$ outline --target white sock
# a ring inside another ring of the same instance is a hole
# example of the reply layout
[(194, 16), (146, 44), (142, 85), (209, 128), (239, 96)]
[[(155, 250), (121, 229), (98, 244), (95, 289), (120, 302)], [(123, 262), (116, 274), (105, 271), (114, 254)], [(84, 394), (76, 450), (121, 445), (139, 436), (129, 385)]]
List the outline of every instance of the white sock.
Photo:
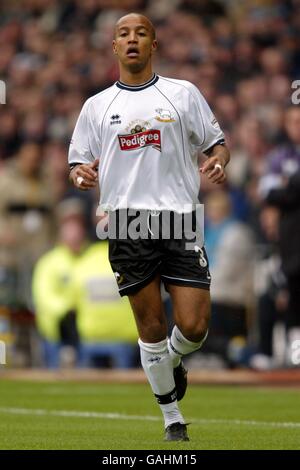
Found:
[(289, 365), (295, 366), (299, 366), (299, 360), (300, 356), (299, 352), (300, 340), (300, 327), (293, 327), (288, 330), (287, 338), (286, 353), (286, 363)]
[(138, 342), (140, 347), (141, 357), (141, 362), (153, 392), (155, 395), (163, 414), (166, 427), (173, 423), (178, 422), (184, 423), (184, 420), (180, 412), (176, 398), (176, 392), (173, 371), (172, 361), (168, 351), (167, 339), (157, 343), (145, 343), (139, 339)]
[(205, 336), (201, 341), (196, 343), (189, 340), (185, 338), (177, 326), (175, 325), (172, 331), (171, 337), (168, 342), (168, 347), (169, 353), (171, 357), (174, 368), (178, 366), (180, 363), (182, 356), (190, 353), (200, 349), (202, 345), (206, 339), (208, 334), (208, 330), (205, 335)]

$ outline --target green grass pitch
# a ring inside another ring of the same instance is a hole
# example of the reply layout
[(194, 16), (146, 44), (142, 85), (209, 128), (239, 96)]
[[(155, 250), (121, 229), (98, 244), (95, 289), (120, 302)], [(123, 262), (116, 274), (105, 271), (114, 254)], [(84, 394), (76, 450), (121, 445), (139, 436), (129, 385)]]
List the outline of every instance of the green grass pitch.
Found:
[(163, 425), (159, 410), (147, 385), (120, 385), (54, 382), (46, 383), (0, 380), (0, 449), (73, 449), (130, 450), (143, 449), (147, 450), (176, 449), (180, 450), (223, 449), (300, 449), (300, 395), (298, 389), (283, 389), (210, 386), (190, 386), (186, 396), (181, 403), (181, 408), (187, 420), (191, 422), (189, 426), (190, 442), (169, 443), (163, 442)]

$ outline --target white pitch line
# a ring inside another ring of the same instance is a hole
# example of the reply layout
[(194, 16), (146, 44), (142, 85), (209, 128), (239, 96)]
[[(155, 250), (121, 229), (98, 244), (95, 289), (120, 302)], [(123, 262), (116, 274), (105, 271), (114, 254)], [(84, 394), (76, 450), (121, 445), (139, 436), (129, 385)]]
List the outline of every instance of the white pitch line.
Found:
[(268, 422), (251, 420), (227, 419), (197, 419), (192, 421), (198, 424), (232, 424), (236, 425), (257, 426), (285, 428), (300, 428), (300, 423), (298, 422)]
[[(35, 409), (21, 408), (0, 407), (0, 413), (9, 414), (24, 415), (47, 416), (53, 416), (77, 418), (88, 418), (120, 420), (147, 421), (162, 421), (162, 418), (156, 416), (142, 415), (129, 415), (117, 413), (106, 413), (86, 411), (57, 410)], [(235, 425), (256, 426), (286, 428), (300, 428), (300, 422), (268, 422), (251, 420), (227, 419), (190, 419), (189, 422), (196, 424), (208, 425), (231, 424)]]
[(107, 413), (84, 411), (54, 410), (38, 409), (16, 408), (8, 408), (0, 407), (0, 413), (16, 414), (25, 415), (50, 416), (74, 417), (77, 418), (95, 418), (106, 419), (125, 420), (160, 421), (161, 418), (153, 416), (129, 415), (122, 414), (116, 413)]

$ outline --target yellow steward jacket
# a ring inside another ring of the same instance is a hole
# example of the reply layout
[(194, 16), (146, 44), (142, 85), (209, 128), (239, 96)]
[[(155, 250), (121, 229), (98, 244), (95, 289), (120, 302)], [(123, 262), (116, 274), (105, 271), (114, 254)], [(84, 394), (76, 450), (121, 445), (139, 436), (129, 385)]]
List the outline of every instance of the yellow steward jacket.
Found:
[(135, 342), (138, 337), (133, 315), (128, 299), (119, 297), (116, 282), (108, 258), (108, 242), (96, 242), (87, 247), (81, 254), (75, 255), (67, 248), (63, 246), (58, 246), (42, 256), (36, 265), (33, 276), (33, 295), (36, 311), (38, 329), (44, 338), (53, 341), (59, 341), (59, 322), (68, 311), (76, 310), (77, 326), (80, 338), (84, 342)]
[(95, 342), (99, 341), (108, 342), (135, 342), (137, 339), (137, 332), (132, 311), (127, 297), (121, 298), (118, 292), (117, 286), (108, 258), (108, 242), (97, 242), (90, 246), (76, 264), (73, 275), (73, 281), (74, 297), (76, 305), (77, 317), (77, 325), (81, 339), (85, 342)]
[(72, 281), (72, 274), (79, 257), (75, 255), (65, 246), (57, 246), (42, 256), (36, 264), (33, 274), (32, 287), (33, 299), (35, 307), (37, 326), (39, 331), (43, 337), (50, 341), (59, 341), (59, 323), (66, 313), (75, 308), (73, 296)]

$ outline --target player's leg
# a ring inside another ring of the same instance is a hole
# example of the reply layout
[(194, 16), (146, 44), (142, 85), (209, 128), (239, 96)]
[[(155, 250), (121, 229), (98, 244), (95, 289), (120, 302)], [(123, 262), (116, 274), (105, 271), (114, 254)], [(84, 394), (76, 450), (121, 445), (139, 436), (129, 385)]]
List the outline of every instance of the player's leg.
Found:
[(207, 257), (204, 247), (201, 247), (195, 243), (194, 249), (187, 249), (185, 234), (183, 234), (183, 238), (178, 240), (172, 239), (169, 243), (165, 243), (164, 249), (165, 257), (161, 271), (161, 276), (171, 296), (173, 307), (173, 312), (175, 323), (169, 342), (169, 352), (172, 358), (174, 370), (174, 374), (177, 391), (177, 399), (181, 400), (185, 393), (187, 385), (187, 373), (181, 360), (182, 356), (190, 353), (200, 348), (206, 337), (210, 315), (210, 296), (209, 292), (210, 282), (210, 276)]
[[(133, 310), (140, 338), (139, 343), (141, 355), (141, 362), (154, 394), (157, 400), (163, 414), (168, 439), (177, 440), (188, 440), (184, 423), (184, 419), (178, 408), (172, 361), (168, 350), (167, 335), (167, 327), (160, 290), (160, 278), (158, 274), (153, 281), (133, 295), (128, 296)], [(169, 433), (170, 428), (176, 431)]]
[(176, 385), (178, 400), (181, 400), (185, 394), (187, 386), (187, 372), (182, 362), (182, 357), (195, 351), (201, 348), (207, 336), (210, 313), (210, 294), (208, 290), (191, 287), (172, 285), (167, 286), (172, 299), (174, 321), (175, 325), (168, 343), (169, 351), (172, 361), (174, 369), (174, 377)]
[(131, 303), (140, 337), (139, 342), (142, 364), (146, 374), (163, 414), (166, 428), (177, 424), (175, 431), (171, 437), (175, 440), (187, 440), (186, 429), (183, 418), (178, 408), (172, 361), (168, 351), (166, 319), (164, 313), (160, 290), (160, 278), (158, 274), (161, 263), (161, 254), (153, 240), (143, 239), (116, 239), (109, 238), (109, 259), (117, 281), (120, 295), (127, 295)]
[(160, 290), (160, 276), (157, 274), (154, 280), (133, 295), (128, 295), (129, 300), (134, 314), (139, 336), (142, 341), (150, 343), (156, 343), (165, 339), (167, 335), (167, 327)]
[[(209, 290), (192, 287), (172, 285), (168, 285), (168, 289), (172, 300), (174, 321), (175, 325), (170, 339), (171, 353), (174, 360), (174, 365), (177, 366), (180, 360), (180, 355), (188, 354), (200, 348), (204, 341), (207, 335), (210, 316), (210, 295)], [(180, 352), (177, 355), (176, 351)]]

